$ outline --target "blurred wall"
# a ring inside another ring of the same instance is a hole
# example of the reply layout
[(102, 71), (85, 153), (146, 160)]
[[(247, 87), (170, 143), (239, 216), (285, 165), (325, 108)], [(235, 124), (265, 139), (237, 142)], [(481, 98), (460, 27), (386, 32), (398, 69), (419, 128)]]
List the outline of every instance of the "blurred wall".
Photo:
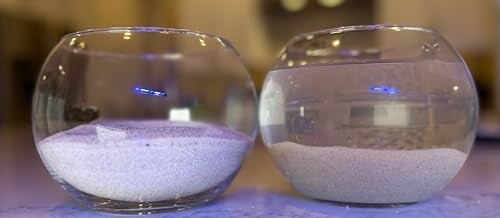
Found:
[(494, 0), (471, 1), (467, 0), (428, 0), (410, 1), (388, 0), (380, 0), (377, 7), (378, 13), (377, 19), (379, 23), (392, 23), (418, 25), (432, 27), (443, 33), (447, 39), (453, 43), (460, 50), (467, 53), (472, 53), (490, 51), (495, 50), (496, 30), (496, 5)]
[(142, 7), (143, 3), (148, 1), (134, 0), (108, 0), (104, 1), (96, 0), (77, 1), (73, 0), (33, 0), (29, 1), (9, 0), (2, 0), (0, 3), (0, 9), (4, 13), (12, 15), (36, 19), (55, 24), (72, 26), (76, 29), (103, 27), (110, 25), (125, 26), (137, 25), (141, 23)]
[(474, 77), (480, 97), (480, 101), (483, 112), (490, 110), (494, 107), (495, 89), (495, 79), (497, 73), (495, 67), (495, 59), (497, 52), (497, 27), (496, 12), (497, 8), (495, 0), (470, 1), (466, 0), (430, 0), (410, 1), (388, 0), (379, 0), (377, 8), (377, 19), (379, 23), (391, 23), (408, 24), (432, 27), (440, 32), (457, 48), (464, 58), (470, 69)]

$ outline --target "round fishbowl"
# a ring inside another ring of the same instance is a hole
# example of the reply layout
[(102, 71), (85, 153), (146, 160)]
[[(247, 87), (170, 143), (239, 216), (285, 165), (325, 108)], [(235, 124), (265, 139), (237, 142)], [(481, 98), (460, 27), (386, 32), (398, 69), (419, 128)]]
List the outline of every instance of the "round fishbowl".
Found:
[(213, 200), (226, 189), (236, 174), (255, 138), (257, 126), (255, 87), (238, 54), (227, 39), (216, 36), (188, 30), (142, 27), (89, 30), (70, 34), (63, 37), (47, 58), (41, 70), (35, 90), (32, 111), (33, 132), (39, 154), (49, 173), (67, 192), (77, 204), (87, 208), (114, 213), (148, 214), (163, 210), (180, 210)]
[(474, 82), (466, 65), (455, 49), (438, 33), (432, 30), (418, 27), (374, 25), (342, 27), (299, 35), (289, 41), (265, 79), (260, 101), (259, 116), (262, 137), (280, 170), (297, 190), (310, 198), (346, 203), (382, 206), (418, 202), (428, 199), (441, 190), (458, 172), (464, 163), (473, 145), (478, 118), (478, 102)]

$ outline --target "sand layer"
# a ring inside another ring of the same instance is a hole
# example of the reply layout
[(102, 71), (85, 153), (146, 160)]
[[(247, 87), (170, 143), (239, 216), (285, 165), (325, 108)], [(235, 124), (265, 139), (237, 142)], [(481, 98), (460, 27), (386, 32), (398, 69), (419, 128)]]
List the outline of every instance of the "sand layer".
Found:
[(105, 198), (116, 200), (136, 202), (143, 201), (150, 202), (166, 200), (193, 195), (215, 187), (231, 177), (238, 169), (248, 150), (250, 143), (247, 137), (237, 132), (220, 127), (191, 122), (129, 121), (122, 122), (109, 121), (92, 124), (82, 125), (72, 129), (52, 136), (38, 143), (38, 147), (45, 164), (52, 174), (77, 189), (86, 193)]
[(291, 142), (282, 142), (269, 145), (272, 156), (279, 167), (295, 188), (311, 198), (334, 201), (356, 203), (367, 203), (376, 204), (417, 202), (428, 199), (443, 188), (458, 172), (468, 156), (459, 150), (447, 148), (443, 148), (416, 150), (382, 150), (351, 148), (337, 146), (323, 147), (301, 145)]

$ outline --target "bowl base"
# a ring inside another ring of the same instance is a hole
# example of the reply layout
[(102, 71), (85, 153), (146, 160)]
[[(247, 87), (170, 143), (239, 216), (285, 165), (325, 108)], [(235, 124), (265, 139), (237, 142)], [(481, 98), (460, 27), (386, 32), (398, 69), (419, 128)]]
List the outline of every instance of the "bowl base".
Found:
[(343, 202), (335, 201), (323, 200), (319, 199), (319, 201), (327, 203), (330, 203), (339, 206), (345, 207), (362, 208), (397, 208), (409, 206), (417, 203), (419, 202), (414, 202), (394, 203), (361, 203)]
[(223, 193), (229, 185), (233, 179), (234, 175), (220, 184), (213, 188), (197, 194), (163, 201), (151, 202), (133, 202), (114, 200), (100, 197), (86, 193), (80, 191), (68, 184), (63, 184), (63, 185), (76, 205), (81, 208), (93, 210), (104, 213), (128, 215), (146, 215), (164, 212), (171, 212), (180, 211), (211, 202)]

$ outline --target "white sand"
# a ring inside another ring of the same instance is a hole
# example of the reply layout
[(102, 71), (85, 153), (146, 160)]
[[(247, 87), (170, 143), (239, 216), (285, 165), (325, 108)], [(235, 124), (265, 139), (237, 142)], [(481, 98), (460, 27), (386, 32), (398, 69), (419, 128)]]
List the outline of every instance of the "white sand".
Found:
[(38, 147), (44, 161), (51, 173), (77, 189), (86, 193), (105, 198), (116, 200), (137, 202), (142, 201), (150, 202), (167, 200), (199, 193), (215, 187), (237, 172), (251, 144), (247, 137), (237, 132), (227, 129), (204, 124), (187, 122), (143, 121), (108, 122), (83, 125), (49, 137), (39, 143)]
[(335, 146), (327, 147), (307, 146), (289, 142), (282, 142), (275, 144), (269, 145), (270, 150), (280, 169), (297, 189), (307, 196), (318, 199), (354, 203), (406, 203), (426, 200), (439, 191), (457, 174), (466, 159), (467, 155), (459, 150), (444, 148), (417, 150), (379, 150), (352, 148)]

